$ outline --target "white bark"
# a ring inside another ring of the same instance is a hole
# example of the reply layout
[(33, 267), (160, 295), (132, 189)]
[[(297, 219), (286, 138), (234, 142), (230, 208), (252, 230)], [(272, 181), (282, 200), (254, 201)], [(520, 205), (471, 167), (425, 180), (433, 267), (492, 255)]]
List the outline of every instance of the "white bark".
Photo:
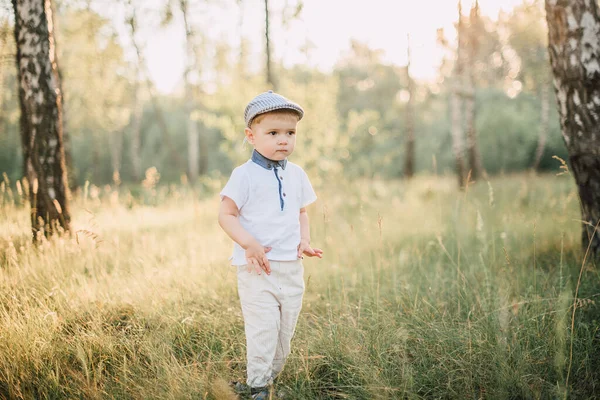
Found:
[(64, 230), (69, 230), (68, 193), (65, 159), (63, 144), (62, 97), (59, 82), (52, 12), (52, 4), (50, 0), (12, 0), (15, 13), (15, 38), (17, 46), (17, 58), (19, 89), (19, 97), (21, 109), (21, 134), (26, 175), (29, 182), (39, 182), (39, 192), (29, 194), (32, 207), (31, 219), (34, 239), (43, 226), (46, 234), (52, 233), (57, 222)]
[(600, 73), (600, 61), (597, 57), (597, 52), (600, 47), (600, 23), (588, 10), (582, 14), (580, 26), (582, 30), (581, 43), (581, 54), (580, 58), (581, 64), (584, 69), (586, 77), (591, 78)]
[(546, 0), (546, 17), (549, 28), (549, 51), (560, 118), (562, 132), (569, 155), (570, 169), (577, 184), (581, 210), (582, 230), (582, 251), (589, 252), (595, 259), (600, 259), (600, 234), (593, 229), (600, 222), (600, 84), (600, 16), (596, 0), (580, 0), (558, 1)]

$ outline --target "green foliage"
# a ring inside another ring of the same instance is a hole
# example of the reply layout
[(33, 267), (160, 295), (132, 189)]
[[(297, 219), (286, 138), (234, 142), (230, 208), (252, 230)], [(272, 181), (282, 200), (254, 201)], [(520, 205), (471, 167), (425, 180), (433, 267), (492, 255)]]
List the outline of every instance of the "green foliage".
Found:
[(125, 127), (128, 123), (131, 111), (130, 107), (132, 88), (127, 64), (124, 59), (123, 50), (109, 21), (88, 9), (82, 8), (67, 8), (57, 17), (59, 20), (57, 38), (58, 57), (64, 93), (64, 111), (65, 130), (70, 140), (76, 174), (81, 183), (86, 180), (101, 182), (108, 176), (112, 178), (111, 148), (115, 148), (122, 139)]
[[(524, 170), (530, 166), (537, 146), (540, 104), (538, 98), (528, 93), (523, 93), (514, 99), (508, 98), (503, 92), (491, 90), (477, 93), (481, 101), (477, 111), (477, 127), (479, 134), (479, 144), (483, 154), (483, 158), (485, 169), (492, 173)], [(551, 160), (551, 155), (557, 155), (564, 159), (567, 158), (566, 150), (562, 144), (556, 113), (552, 113), (553, 118), (543, 166), (550, 168), (557, 166)], [(480, 106), (484, 104), (488, 106)]]
[[(187, 145), (187, 105), (181, 93), (151, 97), (146, 82), (140, 77), (138, 67), (129, 61), (129, 49), (117, 38), (113, 22), (101, 17), (81, 1), (61, 1), (57, 17), (57, 39), (65, 99), (65, 129), (73, 160), (72, 170), (80, 185), (89, 180), (99, 185), (112, 182), (114, 164), (120, 167), (120, 180), (130, 182), (134, 179), (131, 158), (132, 117), (136, 85), (141, 87), (138, 100), (143, 106), (141, 133), (141, 161), (143, 170), (156, 166), (164, 182), (179, 182), (186, 169)], [(316, 179), (337, 177), (342, 172), (350, 178), (375, 176), (393, 178), (402, 176), (407, 86), (405, 68), (383, 63), (381, 52), (355, 41), (351, 49), (338, 63), (332, 72), (323, 72), (303, 66), (287, 68), (278, 65), (280, 92), (304, 106), (307, 115), (300, 125), (297, 149), (291, 160), (303, 165)], [(545, 46), (543, 15), (538, 3), (528, 3), (495, 21), (484, 16), (468, 28), (476, 31), (474, 67), (478, 85), (476, 105), (480, 152), (484, 166), (489, 173), (529, 169), (533, 161), (540, 123), (539, 89), (548, 84), (549, 71)], [(202, 54), (214, 54), (213, 59), (201, 61), (201, 80), (193, 85), (194, 104), (198, 105), (190, 117), (198, 123), (202, 147), (200, 152), (210, 177), (228, 175), (232, 168), (249, 158), (250, 145), (243, 146), (243, 111), (246, 104), (256, 94), (269, 89), (262, 72), (250, 67), (247, 40), (236, 50), (223, 40), (202, 43)], [(450, 133), (449, 97), (452, 81), (441, 68), (438, 83), (417, 82), (413, 101), (417, 172), (453, 173), (454, 167)], [(0, 171), (6, 171), (13, 181), (22, 175), (16, 71), (5, 60), (15, 55), (10, 23), (5, 20), (2, 24), (2, 88), (0, 108)], [(554, 169), (553, 155), (566, 156), (555, 109), (552, 105), (547, 148), (541, 163), (541, 169)], [(521, 82), (520, 90), (508, 89)]]
[(503, 41), (500, 36), (497, 22), (492, 20), (488, 17), (477, 15), (473, 15), (474, 9), (470, 11), (470, 18), (472, 18), (472, 23), (466, 23), (465, 40), (466, 49), (471, 65), (468, 67), (473, 69), (475, 82), (476, 86), (487, 87), (495, 87), (504, 80), (509, 73), (509, 67), (503, 47)]
[(334, 175), (340, 172), (340, 160), (345, 150), (346, 141), (343, 134), (340, 130), (340, 119), (336, 110), (336, 99), (338, 87), (336, 80), (320, 73), (310, 73), (308, 79), (303, 80), (299, 77), (309, 71), (293, 70), (287, 78), (281, 82), (282, 90), (286, 95), (303, 106), (306, 113), (304, 118), (299, 125), (300, 133), (298, 139), (297, 152), (291, 157), (315, 176), (315, 183), (319, 184), (318, 179)]
[(18, 111), (18, 91), (16, 83), (17, 79), (17, 71), (15, 67), (15, 54), (14, 36), (11, 25), (7, 21), (0, 18), (0, 168), (4, 172), (8, 173), (12, 180), (18, 179), (23, 175), (21, 166), (22, 162), (22, 154), (19, 150), (21, 145), (18, 129), (19, 119), (20, 115)]
[(345, 121), (352, 109), (358, 111), (367, 109), (378, 111), (381, 116), (393, 110), (399, 90), (407, 85), (405, 74), (405, 69), (383, 64), (381, 60), (381, 51), (372, 50), (366, 45), (356, 41), (352, 41), (352, 47), (350, 52), (344, 59), (340, 60), (335, 70), (339, 83), (339, 91), (337, 101), (337, 108), (339, 113)]
[(545, 13), (543, 9), (543, 2), (536, 0), (528, 0), (521, 5), (515, 8), (510, 14), (505, 17), (503, 24), (510, 33), (508, 42), (511, 48), (515, 50), (521, 62), (521, 67), (517, 76), (523, 83), (525, 88), (530, 91), (538, 91), (541, 86), (550, 85), (551, 79), (551, 70), (548, 53), (547, 44), (547, 27), (545, 21)]

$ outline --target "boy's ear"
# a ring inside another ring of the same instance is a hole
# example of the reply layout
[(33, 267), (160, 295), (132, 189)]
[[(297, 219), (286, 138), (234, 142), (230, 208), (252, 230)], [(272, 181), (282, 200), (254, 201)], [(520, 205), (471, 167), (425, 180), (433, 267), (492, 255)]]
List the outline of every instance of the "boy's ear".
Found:
[(254, 135), (251, 129), (246, 127), (245, 130), (245, 134), (246, 138), (249, 143), (254, 144)]

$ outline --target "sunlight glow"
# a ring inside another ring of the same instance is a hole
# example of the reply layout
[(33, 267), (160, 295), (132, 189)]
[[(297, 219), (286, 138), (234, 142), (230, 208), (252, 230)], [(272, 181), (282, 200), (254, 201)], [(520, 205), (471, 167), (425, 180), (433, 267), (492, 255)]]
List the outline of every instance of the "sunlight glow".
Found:
[[(372, 47), (383, 50), (383, 62), (404, 66), (407, 61), (407, 33), (411, 35), (412, 73), (416, 79), (434, 81), (444, 52), (436, 42), (436, 30), (441, 27), (452, 44), (455, 39), (454, 23), (457, 18), (457, 2), (449, 0), (434, 0), (417, 2), (405, 0), (372, 0), (368, 2), (340, 0), (304, 0), (304, 8), (298, 19), (293, 20), (282, 26), (282, 15), (285, 5), (294, 1), (271, 1), (271, 28), (275, 60), (285, 65), (306, 64), (326, 71), (332, 69), (341, 55), (350, 50), (350, 39), (355, 39)], [(203, 31), (209, 41), (226, 41), (236, 50), (242, 36), (251, 43), (250, 70), (258, 71), (263, 68), (264, 38), (264, 0), (244, 0), (241, 10), (233, 0), (226, 6), (203, 10), (192, 15), (194, 26), (211, 28)], [(180, 85), (185, 65), (184, 33), (181, 17), (176, 13), (172, 24), (168, 27), (156, 29), (156, 16), (139, 35), (144, 38), (146, 55), (151, 76), (160, 91), (164, 93), (173, 92)], [(500, 10), (509, 11), (523, 0), (481, 0), (480, 5), (482, 15), (496, 19)], [(463, 13), (467, 15), (473, 0), (463, 0)], [(144, 4), (149, 10), (153, 8), (157, 0), (149, 0)]]

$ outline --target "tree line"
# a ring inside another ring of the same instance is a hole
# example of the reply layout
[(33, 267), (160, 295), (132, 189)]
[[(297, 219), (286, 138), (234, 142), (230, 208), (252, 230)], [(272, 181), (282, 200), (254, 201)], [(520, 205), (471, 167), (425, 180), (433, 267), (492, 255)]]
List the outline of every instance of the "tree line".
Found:
[[(327, 155), (354, 176), (380, 174), (384, 177), (401, 177), (432, 168), (432, 154), (441, 171), (460, 165), (467, 156), (476, 159), (492, 174), (539, 167), (543, 170), (552, 166), (552, 155), (567, 156), (558, 133), (559, 123), (556, 112), (546, 105), (553, 99), (539, 94), (549, 92), (550, 82), (538, 78), (549, 71), (541, 7), (529, 7), (516, 10), (499, 21), (480, 16), (473, 10), (457, 19), (458, 46), (445, 38), (454, 32), (440, 33), (440, 46), (448, 51), (446, 63), (439, 68), (439, 83), (421, 82), (412, 78), (409, 65), (384, 64), (381, 52), (357, 41), (329, 74), (301, 65), (286, 69), (271, 56), (265, 56), (264, 73), (248, 68), (252, 61), (247, 40), (241, 37), (238, 49), (225, 42), (209, 42), (196, 16), (202, 12), (197, 1), (166, 1), (160, 17), (163, 25), (178, 23), (184, 24), (186, 64), (180, 83), (181, 95), (159, 94), (150, 79), (143, 48), (149, 45), (139, 27), (148, 24), (148, 11), (135, 0), (121, 2), (124, 12), (122, 24), (129, 36), (129, 57), (121, 41), (117, 40), (113, 22), (100, 15), (86, 2), (63, 0), (56, 3), (58, 56), (65, 95), (73, 100), (65, 103), (66, 157), (72, 152), (78, 154), (69, 165), (71, 183), (141, 182), (145, 169), (156, 166), (166, 181), (178, 181), (183, 173), (192, 181), (216, 170), (226, 173), (236, 157), (229, 128), (238, 129), (231, 107), (244, 94), (279, 87), (287, 92), (295, 90), (304, 95), (309, 82), (334, 105), (335, 119), (309, 109), (308, 117), (328, 118), (333, 132), (328, 135), (350, 136), (351, 140), (337, 154)], [(0, 150), (0, 168), (15, 180), (21, 176), (21, 159), (15, 155), (17, 124), (14, 118), (18, 105), (16, 98), (16, 75), (5, 60), (4, 86), (9, 89), (2, 104), (3, 131), (8, 133)], [(197, 81), (202, 74), (212, 74), (216, 88), (206, 90), (206, 84)], [(285, 14), (287, 19), (298, 18), (303, 9), (300, 2)], [(9, 36), (3, 48), (6, 59), (14, 56), (14, 45)], [(474, 180), (478, 173), (472, 165), (462, 167), (462, 186), (469, 169)], [(509, 98), (510, 85), (523, 83), (519, 96)], [(528, 58), (530, 54), (543, 54), (543, 69)], [(272, 53), (267, 25), (265, 20), (265, 52)], [(387, 145), (388, 141), (406, 141), (407, 150)], [(522, 65), (517, 68), (512, 67), (514, 57), (506, 48), (513, 49)], [(387, 159), (383, 166), (369, 163), (374, 159)], [(12, 25), (3, 23), (2, 33), (12, 30)], [(310, 58), (311, 44), (306, 42), (305, 55)], [(504, 38), (498, 32), (502, 29), (511, 33)], [(446, 150), (462, 141), (453, 153)], [(542, 147), (538, 138), (549, 138)], [(506, 149), (500, 152), (488, 150), (493, 147)]]
[[(133, 63), (125, 60), (124, 51), (106, 19), (89, 7), (64, 1), (57, 12), (52, 0), (12, 0), (13, 22), (2, 22), (2, 84), (13, 83), (18, 89), (19, 124), (10, 121), (11, 91), (3, 91), (0, 118), (4, 133), (19, 125), (21, 157), (0, 157), (0, 163), (23, 164), (22, 174), (28, 183), (34, 235), (69, 229), (68, 178), (83, 172), (85, 179), (102, 179), (98, 168), (108, 172), (111, 182), (121, 182), (125, 168), (128, 180), (139, 181), (146, 165), (162, 164), (161, 169), (192, 182), (211, 171), (226, 170), (240, 158), (238, 113), (246, 99), (259, 88), (281, 90), (305, 104), (314, 117), (304, 123), (306, 152), (302, 162), (327, 174), (338, 171), (357, 176), (409, 177), (429, 163), (422, 154), (434, 154), (434, 165), (454, 165), (460, 187), (477, 177), (513, 167), (515, 163), (493, 163), (496, 150), (489, 143), (504, 143), (510, 153), (526, 152), (519, 167), (542, 168), (549, 147), (561, 152), (551, 132), (552, 124), (550, 79), (553, 75), (560, 127), (581, 197), (584, 245), (597, 242), (594, 227), (599, 220), (597, 139), (599, 56), (597, 3), (581, 0), (545, 3), (545, 16), (540, 2), (529, 1), (496, 21), (480, 16), (478, 1), (465, 16), (458, 1), (457, 44), (451, 44), (443, 31), (438, 32), (439, 44), (449, 55), (440, 68), (437, 84), (418, 83), (412, 78), (410, 44), (405, 67), (382, 63), (380, 52), (356, 42), (330, 75), (304, 66), (285, 68), (273, 60), (270, 35), (271, 11), (268, 0), (264, 0), (265, 57), (264, 74), (248, 71), (248, 43), (241, 37), (237, 62), (230, 63), (231, 50), (225, 43), (211, 44), (210, 64), (205, 34), (190, 20), (191, 9), (199, 4), (190, 0), (166, 0), (162, 18), (165, 25), (179, 12), (185, 31), (186, 62), (182, 98), (160, 96), (151, 83), (138, 29), (140, 23), (139, 4), (127, 0), (125, 21), (137, 59)], [(79, 49), (103, 52), (102, 56), (83, 61), (78, 69), (62, 67), (62, 60), (76, 60), (81, 55), (69, 48), (81, 40)], [(525, 151), (518, 135), (504, 128), (508, 124), (516, 128), (522, 117), (529, 141)], [(208, 90), (200, 78), (209, 63), (216, 86)], [(15, 50), (16, 72), (6, 67), (11, 45)], [(498, 119), (499, 110), (518, 115), (516, 123)], [(89, 35), (84, 39), (73, 25), (82, 20)], [(297, 3), (290, 18), (300, 16), (303, 3)], [(508, 139), (502, 142), (497, 137), (500, 130)], [(591, 250), (596, 255), (600, 249), (595, 243)], [(533, 112), (523, 116), (524, 106)], [(310, 42), (304, 52), (310, 57)], [(452, 156), (442, 150), (452, 147)], [(83, 148), (89, 157), (80, 157)]]

